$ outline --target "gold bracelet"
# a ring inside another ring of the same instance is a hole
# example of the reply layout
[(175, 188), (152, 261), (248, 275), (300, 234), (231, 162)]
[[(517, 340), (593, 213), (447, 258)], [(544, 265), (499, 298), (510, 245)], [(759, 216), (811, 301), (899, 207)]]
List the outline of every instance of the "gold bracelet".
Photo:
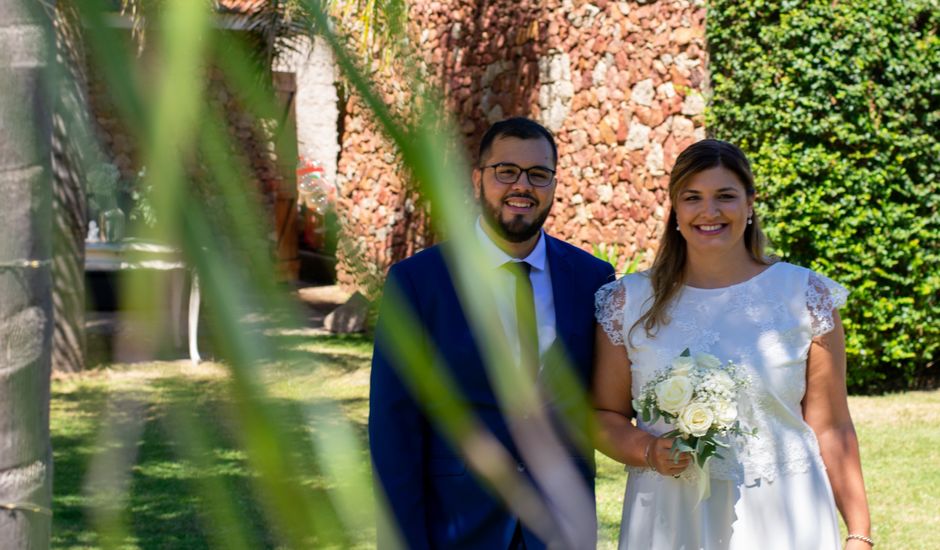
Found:
[(868, 544), (873, 548), (875, 544), (874, 540), (866, 536), (858, 534), (850, 534), (845, 538), (846, 542), (853, 539), (859, 540), (864, 542)]

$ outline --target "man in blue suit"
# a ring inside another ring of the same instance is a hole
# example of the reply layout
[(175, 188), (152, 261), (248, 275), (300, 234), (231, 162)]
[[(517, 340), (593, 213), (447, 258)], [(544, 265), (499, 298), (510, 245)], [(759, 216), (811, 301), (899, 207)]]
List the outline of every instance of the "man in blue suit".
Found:
[[(594, 292), (613, 277), (612, 266), (575, 247), (547, 235), (542, 229), (555, 196), (557, 151), (552, 133), (537, 123), (524, 118), (511, 118), (493, 125), (483, 137), (472, 179), (481, 214), (473, 230), (484, 252), (485, 265), (513, 299), (497, 305), (499, 320), (508, 337), (513, 356), (495, 368), (528, 368), (545, 399), (550, 418), (576, 426), (560, 439), (589, 494), (588, 506), (593, 506), (594, 468), (592, 451), (584, 443), (587, 425), (577, 418), (577, 403), (591, 383), (594, 342)], [(392, 353), (392, 329), (400, 313), (385, 300), (380, 311), (371, 375), (369, 437), (375, 478), (407, 548), (537, 549), (559, 546), (559, 541), (540, 540), (467, 465), (466, 457), (457, 452), (435, 428), (430, 415), (441, 408), (433, 397), (417, 400), (402, 379), (401, 354)], [(531, 454), (519, 445), (509, 421), (500, 408), (493, 381), (448, 270), (444, 243), (423, 251), (391, 267), (386, 284), (386, 295), (392, 287), (421, 327), (413, 344), (433, 349), (433, 368), (446, 372), (481, 425), (508, 451), (519, 473), (529, 479)], [(593, 547), (593, 531), (588, 540), (564, 541), (561, 546)], [(379, 529), (379, 547), (389, 544), (389, 534)], [(528, 313), (536, 321), (528, 330), (523, 320)], [(559, 362), (548, 359), (561, 356), (568, 360)], [(574, 444), (580, 434), (582, 446)]]

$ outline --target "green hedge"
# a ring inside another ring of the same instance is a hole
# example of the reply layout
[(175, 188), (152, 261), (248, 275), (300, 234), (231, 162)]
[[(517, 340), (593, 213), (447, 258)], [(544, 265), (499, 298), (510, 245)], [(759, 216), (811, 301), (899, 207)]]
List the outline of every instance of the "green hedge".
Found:
[(846, 285), (853, 292), (842, 314), (846, 325), (850, 388), (854, 391), (873, 391), (915, 386), (936, 378), (940, 348), (940, 212), (940, 39), (940, 9), (936, 0), (771, 1), (715, 0), (708, 4), (707, 34), (714, 94), (706, 117), (711, 136), (738, 143), (751, 159), (758, 184), (759, 210), (776, 253), (789, 262), (810, 267)]

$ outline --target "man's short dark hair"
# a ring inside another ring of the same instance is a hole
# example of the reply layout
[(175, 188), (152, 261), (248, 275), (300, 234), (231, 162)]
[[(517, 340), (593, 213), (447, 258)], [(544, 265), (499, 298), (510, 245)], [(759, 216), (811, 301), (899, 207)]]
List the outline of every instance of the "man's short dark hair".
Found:
[(522, 117), (513, 117), (495, 123), (485, 133), (480, 143), (478, 155), (478, 163), (482, 161), (496, 139), (500, 137), (511, 137), (521, 139), (537, 139), (542, 138), (548, 141), (552, 149), (553, 163), (557, 165), (557, 149), (553, 134), (546, 128), (540, 124), (530, 119)]

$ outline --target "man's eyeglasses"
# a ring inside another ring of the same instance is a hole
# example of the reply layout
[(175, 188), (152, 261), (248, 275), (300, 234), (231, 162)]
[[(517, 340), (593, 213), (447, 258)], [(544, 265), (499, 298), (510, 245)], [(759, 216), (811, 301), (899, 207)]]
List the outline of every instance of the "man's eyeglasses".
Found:
[(518, 181), (522, 173), (526, 173), (528, 182), (535, 187), (547, 187), (553, 183), (555, 176), (555, 170), (540, 166), (535, 166), (525, 169), (513, 163), (495, 163), (497, 164), (487, 165), (480, 169), (493, 168), (495, 177), (498, 182), (505, 184), (512, 184)]

